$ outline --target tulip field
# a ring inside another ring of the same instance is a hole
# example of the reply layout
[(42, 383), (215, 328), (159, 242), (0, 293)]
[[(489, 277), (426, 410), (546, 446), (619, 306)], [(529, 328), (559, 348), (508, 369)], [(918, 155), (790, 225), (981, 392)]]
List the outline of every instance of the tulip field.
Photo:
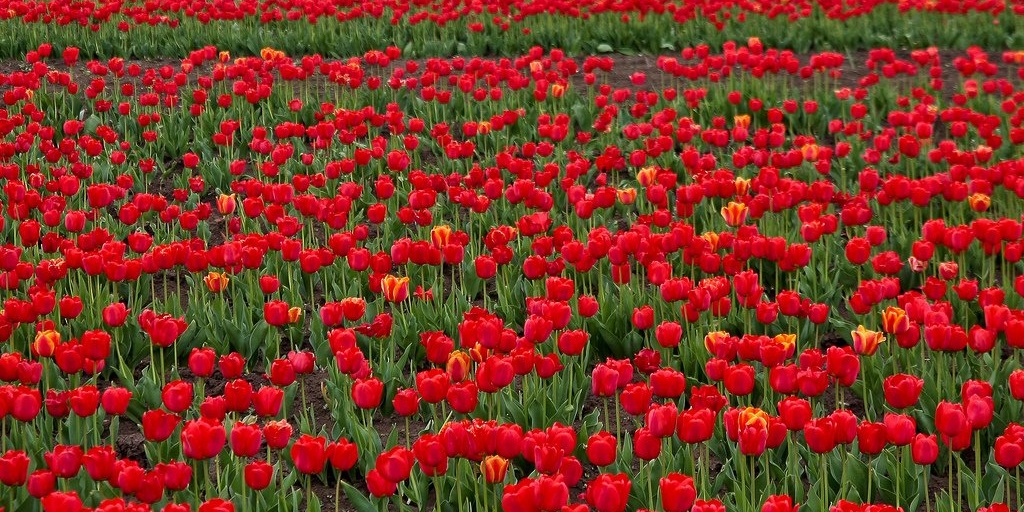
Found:
[(1024, 507), (1024, 0), (742, 0), (214, 1), (0, 0), (0, 512), (142, 512), (429, 512), (1010, 512)]

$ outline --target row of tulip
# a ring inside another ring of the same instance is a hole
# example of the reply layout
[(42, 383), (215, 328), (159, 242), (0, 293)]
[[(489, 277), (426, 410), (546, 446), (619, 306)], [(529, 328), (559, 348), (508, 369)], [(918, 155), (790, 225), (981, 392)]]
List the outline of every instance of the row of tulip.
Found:
[[(208, 46), (175, 65), (146, 66), (119, 58), (82, 62), (79, 49), (43, 44), (28, 52), (19, 70), (0, 76), (0, 175), (4, 189), (0, 281), (5, 294), (0, 322), (0, 478), (9, 509), (319, 510), (325, 502), (356, 509), (561, 510), (866, 510), (1018, 507), (1024, 442), (1018, 422), (1024, 396), (1024, 278), (1021, 274), (1024, 116), (1020, 52), (1005, 53), (871, 50), (861, 64), (830, 51), (802, 57), (750, 40), (689, 48), (616, 82), (616, 60), (535, 48), (515, 59), (454, 58), (404, 62), (397, 46), (341, 61), (264, 49), (259, 56), (237, 58)], [(866, 70), (853, 88), (838, 86), (860, 64)]]

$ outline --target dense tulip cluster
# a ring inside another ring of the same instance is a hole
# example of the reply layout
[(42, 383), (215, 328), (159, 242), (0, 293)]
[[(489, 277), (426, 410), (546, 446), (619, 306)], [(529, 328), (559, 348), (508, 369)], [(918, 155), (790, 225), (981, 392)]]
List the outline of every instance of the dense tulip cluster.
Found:
[[(397, 45), (341, 60), (271, 49), (241, 58), (209, 45), (172, 64), (83, 58), (76, 47), (37, 43), (15, 70), (0, 74), (0, 290), (0, 506), (6, 510), (193, 511), (348, 509), (663, 512), (779, 511), (1002, 510), (1020, 506), (1024, 396), (1024, 216), (1024, 52), (874, 49), (852, 57), (833, 52), (800, 55), (753, 39), (685, 48), (649, 62), (531, 48), (518, 57), (405, 59)], [(193, 7), (157, 2), (139, 5), (9, 2), (0, 22), (64, 26), (86, 18), (99, 30), (215, 23), (306, 23), (390, 18), (396, 23), (444, 25), (477, 16), (431, 4), (213, 4)], [(543, 9), (558, 16), (668, 16), (685, 25), (700, 14), (722, 26), (734, 11), (724, 5), (640, 4), (626, 9), (586, 2)], [(508, 5), (476, 4), (496, 16), (478, 31), (505, 30), (542, 14), (538, 3)], [(1003, 18), (1021, 5), (929, 3), (919, 9)], [(853, 23), (876, 7), (845, 4), (827, 14)], [(799, 1), (764, 15), (798, 20), (815, 14)]]

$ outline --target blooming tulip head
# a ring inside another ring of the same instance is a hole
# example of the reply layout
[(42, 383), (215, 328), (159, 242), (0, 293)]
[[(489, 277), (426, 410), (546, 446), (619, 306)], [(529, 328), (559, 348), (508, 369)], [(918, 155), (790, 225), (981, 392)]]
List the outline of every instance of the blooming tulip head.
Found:
[(857, 353), (870, 356), (874, 354), (879, 346), (885, 339), (883, 334), (879, 332), (866, 329), (863, 325), (859, 325), (856, 330), (851, 331), (852, 343), (854, 349)]

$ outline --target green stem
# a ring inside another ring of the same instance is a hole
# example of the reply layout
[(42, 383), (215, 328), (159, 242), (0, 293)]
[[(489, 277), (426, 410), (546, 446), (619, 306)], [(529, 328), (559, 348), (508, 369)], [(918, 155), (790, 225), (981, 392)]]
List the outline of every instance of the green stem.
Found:
[(827, 458), (825, 454), (820, 455), (821, 461), (821, 474), (822, 496), (822, 511), (824, 512), (828, 510), (829, 501), (828, 497), (829, 491), (827, 471)]

